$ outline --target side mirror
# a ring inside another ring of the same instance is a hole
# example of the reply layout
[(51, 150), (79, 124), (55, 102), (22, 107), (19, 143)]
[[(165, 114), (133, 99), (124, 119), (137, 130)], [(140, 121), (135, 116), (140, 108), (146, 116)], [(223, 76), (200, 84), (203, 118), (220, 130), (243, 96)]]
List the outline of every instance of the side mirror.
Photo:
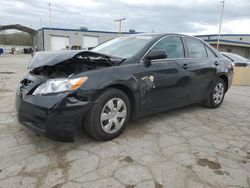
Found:
[(153, 50), (149, 52), (146, 57), (148, 60), (163, 59), (167, 58), (167, 55), (165, 51), (163, 50)]
[(151, 65), (151, 60), (162, 59), (168, 58), (167, 57), (167, 55), (165, 51), (163, 50), (153, 50), (149, 52), (146, 57), (144, 61), (145, 68), (146, 67), (152, 66)]

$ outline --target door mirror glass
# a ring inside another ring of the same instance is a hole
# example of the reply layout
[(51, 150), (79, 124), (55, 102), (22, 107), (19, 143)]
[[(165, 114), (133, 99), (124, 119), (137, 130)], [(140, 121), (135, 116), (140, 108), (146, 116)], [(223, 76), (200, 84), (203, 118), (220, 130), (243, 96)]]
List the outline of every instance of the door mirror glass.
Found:
[(167, 57), (167, 55), (165, 51), (163, 50), (153, 50), (151, 51), (147, 54), (147, 55), (146, 59), (149, 60), (164, 59), (168, 58)]

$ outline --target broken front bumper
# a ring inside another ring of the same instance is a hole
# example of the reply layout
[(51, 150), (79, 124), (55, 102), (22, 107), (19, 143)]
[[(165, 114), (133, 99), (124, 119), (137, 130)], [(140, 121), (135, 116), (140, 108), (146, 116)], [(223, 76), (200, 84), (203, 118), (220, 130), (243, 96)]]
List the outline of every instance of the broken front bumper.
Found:
[(91, 107), (91, 102), (87, 101), (82, 101), (73, 96), (74, 94), (65, 93), (47, 96), (25, 95), (18, 89), (16, 93), (16, 106), (17, 118), (19, 123), (32, 130), (38, 134), (54, 140), (61, 141), (74, 141), (75, 132), (77, 128), (81, 125), (82, 119), (87, 111)]

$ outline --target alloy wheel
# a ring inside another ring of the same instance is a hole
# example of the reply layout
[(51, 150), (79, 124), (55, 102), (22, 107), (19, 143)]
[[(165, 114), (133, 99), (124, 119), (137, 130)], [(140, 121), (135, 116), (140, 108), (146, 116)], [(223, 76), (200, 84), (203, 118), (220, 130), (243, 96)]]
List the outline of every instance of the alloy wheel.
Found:
[(223, 99), (224, 93), (224, 85), (221, 83), (217, 83), (214, 89), (213, 94), (213, 100), (215, 104), (219, 104)]

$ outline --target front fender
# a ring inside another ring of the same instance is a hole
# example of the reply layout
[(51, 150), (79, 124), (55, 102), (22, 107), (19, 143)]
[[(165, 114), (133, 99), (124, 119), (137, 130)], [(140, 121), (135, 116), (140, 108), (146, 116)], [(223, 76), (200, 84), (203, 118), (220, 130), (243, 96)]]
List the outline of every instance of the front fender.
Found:
[(82, 87), (78, 89), (78, 92), (83, 94), (82, 95), (90, 94), (85, 98), (87, 98), (92, 101), (96, 101), (96, 100), (101, 93), (106, 89), (110, 87), (116, 88), (120, 89), (127, 94), (131, 102), (132, 107), (134, 111), (133, 115), (136, 115), (140, 108), (140, 102), (139, 83), (137, 79), (132, 73), (132, 71), (127, 69), (123, 69), (123, 67), (119, 66), (115, 67), (111, 67), (106, 69), (92, 71), (80, 74), (77, 76), (86, 76), (89, 78), (88, 79)]

